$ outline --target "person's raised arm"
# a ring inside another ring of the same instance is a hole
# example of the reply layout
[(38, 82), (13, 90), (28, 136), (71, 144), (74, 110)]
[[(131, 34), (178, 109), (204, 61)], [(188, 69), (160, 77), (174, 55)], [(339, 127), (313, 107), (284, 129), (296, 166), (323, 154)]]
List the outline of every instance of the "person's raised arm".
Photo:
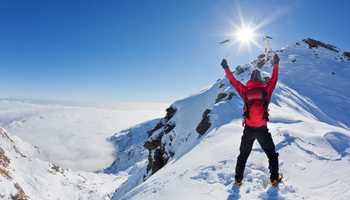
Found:
[(277, 54), (275, 54), (273, 58), (273, 69), (271, 77), (267, 84), (267, 91), (270, 96), (271, 96), (274, 89), (276, 85), (278, 80), (279, 64), (280, 59), (279, 58)]
[(246, 89), (246, 88), (240, 81), (236, 80), (233, 74), (230, 70), (226, 60), (224, 58), (221, 63), (221, 65), (223, 68), (225, 72), (227, 78), (234, 88), (235, 88), (242, 98), (244, 97), (244, 93)]

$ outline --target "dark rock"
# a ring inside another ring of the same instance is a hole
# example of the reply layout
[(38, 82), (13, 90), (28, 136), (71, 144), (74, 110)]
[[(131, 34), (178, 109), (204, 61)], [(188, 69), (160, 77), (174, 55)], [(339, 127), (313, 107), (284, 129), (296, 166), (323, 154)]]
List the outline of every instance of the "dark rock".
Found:
[(163, 126), (164, 128), (164, 125), (161, 119), (160, 122), (156, 124), (157, 125), (153, 128), (147, 131), (148, 135), (149, 136), (150, 136), (156, 131), (162, 128)]
[(219, 88), (221, 88), (225, 86), (225, 84), (224, 83), (220, 83)]
[(2, 176), (10, 180), (13, 178), (11, 177), (8, 170), (4, 168), (0, 167), (0, 176)]
[(211, 111), (210, 109), (206, 109), (203, 114), (202, 116), (202, 120), (201, 121), (198, 125), (196, 129), (197, 133), (199, 133), (201, 135), (205, 134), (207, 130), (211, 127), (211, 123), (210, 121), (209, 114)]
[[(167, 153), (164, 147), (166, 145), (162, 143), (162, 139), (164, 135), (165, 135), (171, 131), (177, 126), (169, 120), (175, 115), (177, 110), (174, 107), (170, 106), (170, 107), (166, 109), (166, 116), (152, 129), (148, 131), (149, 137), (149, 138), (144, 144), (144, 148), (146, 148), (149, 152), (148, 159), (147, 172), (151, 174), (152, 175), (153, 174), (165, 165), (169, 159), (169, 155), (173, 156), (174, 153), (168, 152)], [(170, 144), (167, 145), (172, 146), (171, 142), (175, 139), (170, 134)], [(160, 131), (156, 133), (159, 135), (153, 135), (156, 131)], [(145, 179), (148, 177), (146, 176), (143, 178)]]
[(262, 68), (267, 62), (267, 60), (263, 59), (258, 59), (257, 65), (255, 65), (259, 68)]
[(228, 93), (219, 93), (215, 101), (215, 103), (217, 103), (227, 100), (231, 100), (233, 96), (237, 95), (231, 92)]
[(51, 169), (57, 172), (60, 172), (61, 170), (61, 169), (58, 165), (54, 164), (52, 164)]
[(6, 168), (8, 167), (10, 162), (9, 158), (5, 155), (5, 151), (0, 147), (0, 167)]
[(161, 138), (157, 138), (153, 140), (149, 140), (144, 143), (144, 147), (149, 150), (153, 150), (160, 146), (161, 144)]
[(265, 58), (265, 54), (260, 54), (258, 57), (258, 59), (264, 59)]
[(235, 70), (236, 74), (238, 75), (244, 72), (246, 70), (243, 69), (241, 65), (238, 65)]
[(166, 116), (164, 118), (166, 122), (170, 120), (176, 113), (177, 110), (175, 110), (177, 109), (171, 106), (170, 107), (166, 109)]
[(335, 52), (339, 52), (338, 48), (333, 45), (324, 43), (320, 41), (310, 38), (308, 38), (303, 40), (305, 43), (309, 45), (309, 48), (315, 48), (322, 47), (330, 50)]
[(157, 148), (154, 152), (153, 156), (149, 156), (149, 162), (147, 168), (149, 172), (150, 170), (152, 175), (153, 174), (163, 167), (167, 163), (168, 159), (168, 158), (164, 156), (165, 152), (164, 153), (164, 149), (160, 148)]
[(17, 183), (15, 183), (14, 186), (16, 188), (17, 192), (18, 193), (13, 196), (11, 196), (11, 199), (14, 200), (29, 200), (29, 198), (25, 193), (21, 186)]
[(215, 103), (217, 103), (222, 101), (229, 95), (226, 93), (219, 93), (215, 101)]
[(343, 55), (347, 60), (350, 60), (350, 52), (344, 52)]
[(165, 125), (163, 130), (166, 135), (168, 133), (176, 127), (176, 125), (172, 123), (168, 124)]
[(235, 95), (237, 94), (230, 92), (227, 98), (227, 100), (231, 100), (233, 96), (237, 96)]

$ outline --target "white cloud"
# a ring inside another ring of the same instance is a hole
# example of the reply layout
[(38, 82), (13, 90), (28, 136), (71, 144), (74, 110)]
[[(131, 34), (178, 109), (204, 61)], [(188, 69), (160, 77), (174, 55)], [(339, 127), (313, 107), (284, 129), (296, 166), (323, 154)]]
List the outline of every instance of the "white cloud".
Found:
[(0, 100), (0, 125), (7, 129), (13, 134), (17, 135), (23, 139), (39, 147), (43, 154), (43, 158), (54, 162), (65, 167), (77, 170), (85, 170), (92, 171), (100, 169), (109, 165), (114, 159), (113, 155), (114, 147), (105, 139), (114, 133), (138, 123), (151, 119), (162, 116), (167, 105), (160, 103), (120, 103), (116, 104), (111, 107), (88, 107), (68, 106), (48, 104), (36, 104), (32, 102)]

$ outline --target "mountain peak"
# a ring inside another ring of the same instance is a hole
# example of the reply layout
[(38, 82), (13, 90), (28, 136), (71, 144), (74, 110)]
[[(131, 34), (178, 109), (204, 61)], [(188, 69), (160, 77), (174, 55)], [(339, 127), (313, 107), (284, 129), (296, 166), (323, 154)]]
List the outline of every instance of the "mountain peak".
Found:
[[(122, 146), (123, 152), (117, 151), (120, 158), (130, 158), (125, 155), (141, 158), (147, 163), (141, 169), (142, 174), (131, 175), (132, 179), (115, 193), (114, 199), (226, 199), (232, 181), (235, 158), (231, 156), (239, 151), (239, 143), (242, 132), (241, 121), (242, 108), (243, 104), (241, 98), (225, 78), (219, 80), (211, 86), (199, 93), (173, 103), (164, 118), (160, 119), (147, 129), (145, 125), (132, 128), (113, 137), (113, 143), (117, 146)], [(345, 61), (340, 49), (333, 45), (310, 38), (275, 52), (281, 57), (280, 65), (279, 82), (274, 93), (270, 107), (271, 115), (269, 127), (276, 141), (277, 148), (285, 165), (280, 165), (287, 178), (301, 185), (304, 183), (292, 176), (296, 171), (293, 167), (296, 160), (298, 167), (302, 170), (310, 170), (312, 166), (308, 161), (321, 165), (328, 161), (339, 161), (345, 164), (350, 148), (349, 118), (346, 113), (341, 111), (350, 109), (350, 95), (346, 88), (350, 87), (348, 78), (350, 74), (349, 62)], [(266, 189), (268, 180), (267, 167), (261, 164), (248, 164), (248, 178), (245, 188), (253, 192), (241, 195), (244, 199), (273, 198)], [(247, 64), (237, 66), (234, 71), (235, 78), (243, 83), (249, 79), (251, 71), (257, 67), (261, 69), (264, 79), (271, 75), (271, 51), (268, 55), (262, 54), (255, 60)], [(284, 193), (277, 196), (283, 199), (301, 199), (310, 191), (306, 188), (285, 184), (281, 187)], [(132, 135), (142, 135), (145, 140), (124, 151), (124, 146), (135, 140)], [(218, 185), (217, 196), (209, 196), (201, 195), (210, 190), (212, 182)], [(254, 154), (258, 153), (259, 161), (263, 158), (263, 150), (256, 148)], [(312, 176), (308, 176), (309, 181), (314, 176), (319, 176), (317, 170)], [(194, 191), (188, 193), (188, 186)], [(177, 194), (175, 197), (166, 194)], [(326, 176), (323, 181), (331, 178)], [(144, 155), (148, 150), (148, 156)], [(117, 163), (123, 160), (117, 159)], [(162, 187), (157, 183), (163, 183)], [(321, 196), (328, 193), (324, 192)]]
[(306, 39), (301, 40), (306, 43), (309, 47), (310, 48), (318, 48), (320, 47), (325, 48), (332, 51), (337, 52), (337, 53), (340, 52), (340, 49), (335, 46), (331, 44), (325, 43), (315, 39), (310, 38), (306, 38)]

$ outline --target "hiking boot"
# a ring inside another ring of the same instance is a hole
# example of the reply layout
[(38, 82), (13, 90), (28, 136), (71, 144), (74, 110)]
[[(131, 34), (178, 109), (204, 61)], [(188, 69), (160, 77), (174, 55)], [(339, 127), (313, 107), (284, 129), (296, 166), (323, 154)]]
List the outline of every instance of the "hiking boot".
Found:
[(240, 178), (235, 178), (235, 182), (234, 185), (239, 186), (243, 185), (242, 184), (242, 179)]
[(282, 181), (283, 177), (282, 175), (277, 176), (279, 177), (269, 180), (271, 181), (271, 185), (275, 187)]

